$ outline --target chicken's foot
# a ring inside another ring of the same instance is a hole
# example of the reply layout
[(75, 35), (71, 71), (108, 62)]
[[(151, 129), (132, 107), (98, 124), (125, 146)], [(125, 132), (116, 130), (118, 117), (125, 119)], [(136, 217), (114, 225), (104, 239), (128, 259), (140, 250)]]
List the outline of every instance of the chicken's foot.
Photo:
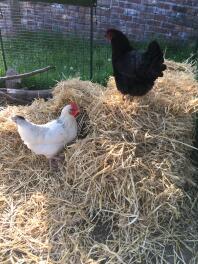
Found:
[(65, 158), (64, 155), (59, 156), (61, 155), (57, 156), (56, 156), (50, 159), (49, 158), (49, 163), (50, 171), (53, 171), (54, 168), (54, 170), (57, 169), (59, 167), (59, 163), (64, 161)]
[(128, 101), (132, 102), (134, 98), (133, 96), (129, 95), (123, 95), (122, 97), (123, 101)]

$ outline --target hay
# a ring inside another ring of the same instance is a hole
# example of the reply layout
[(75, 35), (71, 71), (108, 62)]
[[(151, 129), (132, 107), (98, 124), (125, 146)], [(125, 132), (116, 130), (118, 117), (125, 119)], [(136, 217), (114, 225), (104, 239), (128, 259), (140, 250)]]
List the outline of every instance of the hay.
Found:
[[(51, 263), (93, 263), (171, 263), (178, 260), (182, 263), (190, 263), (185, 258), (185, 245), (190, 239), (191, 245), (189, 250), (193, 251), (193, 244), (198, 240), (198, 235), (195, 231), (197, 218), (191, 218), (190, 225), (186, 223), (185, 215), (191, 217), (191, 212), (194, 207), (193, 201), (183, 187), (188, 182), (191, 186), (195, 185), (193, 178), (194, 169), (189, 158), (192, 147), (194, 126), (193, 114), (198, 108), (197, 92), (198, 88), (192, 69), (189, 65), (168, 62), (168, 68), (164, 77), (157, 81), (154, 89), (143, 98), (134, 98), (131, 102), (122, 100), (122, 96), (117, 91), (112, 77), (108, 84), (108, 89), (90, 82), (74, 79), (58, 83), (53, 92), (53, 98), (46, 102), (37, 99), (31, 106), (9, 106), (0, 113), (0, 210), (1, 214), (0, 239), (0, 263)], [(89, 134), (84, 139), (80, 139), (64, 150), (65, 159), (56, 172), (49, 171), (48, 161), (43, 157), (36, 156), (23, 145), (14, 125), (9, 119), (11, 115), (20, 113), (34, 122), (42, 123), (57, 117), (64, 104), (74, 100), (89, 114)]]

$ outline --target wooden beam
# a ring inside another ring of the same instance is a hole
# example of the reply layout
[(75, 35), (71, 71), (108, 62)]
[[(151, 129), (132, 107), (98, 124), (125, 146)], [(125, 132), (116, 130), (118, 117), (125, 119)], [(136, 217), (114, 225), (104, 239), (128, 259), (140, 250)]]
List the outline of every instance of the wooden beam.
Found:
[(3, 81), (17, 79), (27, 77), (35, 75), (39, 73), (42, 73), (52, 69), (55, 69), (55, 66), (47, 66), (47, 67), (40, 69), (35, 70), (31, 72), (21, 74), (9, 76), (0, 77), (0, 81)]
[(52, 91), (51, 89), (45, 90), (32, 90), (14, 89), (0, 88), (0, 98), (4, 98), (8, 100), (9, 102), (23, 104), (27, 104), (31, 102), (35, 99), (38, 98), (42, 98), (46, 100), (50, 98), (52, 98)]

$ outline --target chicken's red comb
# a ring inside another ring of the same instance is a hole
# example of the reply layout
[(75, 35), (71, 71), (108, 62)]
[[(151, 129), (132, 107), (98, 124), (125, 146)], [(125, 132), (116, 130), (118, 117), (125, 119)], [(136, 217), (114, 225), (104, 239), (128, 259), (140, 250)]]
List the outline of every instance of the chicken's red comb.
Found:
[(77, 104), (78, 103), (72, 102), (70, 104), (73, 110), (79, 110), (79, 108)]
[(79, 113), (79, 108), (77, 104), (78, 103), (72, 102), (70, 103), (71, 107), (71, 113), (75, 118)]

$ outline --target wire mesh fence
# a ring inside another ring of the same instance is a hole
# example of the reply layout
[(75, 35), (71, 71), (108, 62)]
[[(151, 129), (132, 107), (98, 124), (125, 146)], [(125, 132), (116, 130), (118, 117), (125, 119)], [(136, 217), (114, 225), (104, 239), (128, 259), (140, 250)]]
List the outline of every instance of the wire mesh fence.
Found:
[[(95, 7), (96, 1), (56, 1), (54, 2), (50, 0), (38, 1), (5, 0), (0, 2), (0, 25), (5, 61), (4, 63), (2, 55), (0, 59), (0, 75), (4, 76), (7, 68), (14, 68), (17, 72), (22, 73), (31, 71), (51, 65), (55, 66), (56, 69), (33, 77), (29, 77), (22, 80), (22, 86), (32, 88), (46, 88), (54, 85), (57, 81), (71, 77), (79, 76), (82, 79), (92, 79), (99, 82), (105, 82), (108, 75), (111, 70), (110, 59), (110, 50), (108, 45), (104, 45), (104, 36), (99, 32), (99, 39), (93, 41), (94, 34), (98, 31), (98, 25), (96, 20), (96, 11)], [(100, 17), (98, 9), (97, 17)], [(58, 2), (64, 2), (64, 4), (56, 3)]]

